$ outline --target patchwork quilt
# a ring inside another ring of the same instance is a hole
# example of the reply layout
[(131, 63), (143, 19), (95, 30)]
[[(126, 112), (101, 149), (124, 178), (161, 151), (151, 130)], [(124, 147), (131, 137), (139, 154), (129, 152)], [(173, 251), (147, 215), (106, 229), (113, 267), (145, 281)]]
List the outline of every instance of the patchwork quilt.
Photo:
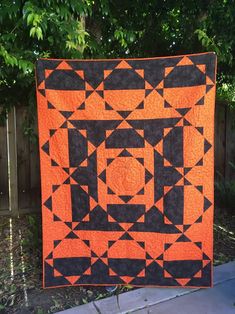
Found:
[(214, 53), (203, 53), (191, 55), (138, 59), (80, 60), (38, 59), (36, 67), (38, 118), (41, 174), (43, 234), (43, 287), (53, 287), (75, 285), (106, 285), (208, 287), (212, 284), (213, 231), (214, 115), (216, 58)]

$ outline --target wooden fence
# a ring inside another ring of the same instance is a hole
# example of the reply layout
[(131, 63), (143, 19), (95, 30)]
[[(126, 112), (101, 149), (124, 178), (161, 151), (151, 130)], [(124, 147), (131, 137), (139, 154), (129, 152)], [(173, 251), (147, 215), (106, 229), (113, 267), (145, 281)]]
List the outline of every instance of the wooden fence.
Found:
[[(9, 114), (5, 125), (0, 126), (0, 215), (12, 215), (16, 216), (28, 212), (40, 211), (40, 184), (38, 144), (31, 141), (23, 132), (23, 125), (26, 113), (26, 108), (20, 107), (12, 110)], [(235, 113), (226, 105), (218, 102), (216, 106), (215, 123), (215, 170), (220, 172), (228, 180), (231, 176), (231, 168), (229, 165), (229, 161), (235, 162), (235, 126), (232, 125), (235, 123)], [(37, 130), (36, 124), (34, 129)]]

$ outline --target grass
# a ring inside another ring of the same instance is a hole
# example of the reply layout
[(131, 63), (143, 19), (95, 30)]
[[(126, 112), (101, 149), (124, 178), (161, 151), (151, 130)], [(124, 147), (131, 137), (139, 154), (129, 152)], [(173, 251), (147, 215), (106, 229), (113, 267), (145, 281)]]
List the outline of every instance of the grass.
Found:
[[(40, 215), (29, 215), (16, 219), (12, 219), (5, 217), (1, 217), (0, 224), (0, 269), (5, 271), (0, 272), (0, 313), (23, 314), (33, 313), (38, 314), (53, 313), (95, 300), (103, 298), (110, 295), (103, 287), (69, 287), (43, 290), (41, 287), (42, 278), (41, 237), (41, 228)], [(214, 227), (214, 264), (218, 265), (235, 259), (235, 214), (220, 211), (220, 213), (216, 213)], [(117, 294), (132, 288), (130, 287), (120, 287), (116, 292)]]

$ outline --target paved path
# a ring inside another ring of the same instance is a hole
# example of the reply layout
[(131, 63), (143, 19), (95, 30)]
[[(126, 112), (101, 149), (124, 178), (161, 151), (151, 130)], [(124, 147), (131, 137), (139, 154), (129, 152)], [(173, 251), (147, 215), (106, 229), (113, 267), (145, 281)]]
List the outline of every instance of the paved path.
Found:
[(127, 314), (131, 313), (140, 314), (176, 314), (231, 314), (235, 314), (235, 261), (214, 268), (214, 287), (207, 289), (173, 288), (143, 288), (120, 294), (118, 298), (115, 296), (96, 301), (67, 310), (58, 313), (63, 314)]

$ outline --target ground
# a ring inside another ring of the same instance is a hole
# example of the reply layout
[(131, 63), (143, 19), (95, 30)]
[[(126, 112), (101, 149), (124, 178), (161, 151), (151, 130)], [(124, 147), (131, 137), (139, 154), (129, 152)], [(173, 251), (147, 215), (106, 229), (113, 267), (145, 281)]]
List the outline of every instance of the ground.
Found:
[[(8, 217), (1, 217), (0, 222), (0, 268), (2, 271), (0, 274), (0, 313), (23, 314), (32, 313), (39, 314), (52, 313), (94, 300), (100, 299), (110, 295), (103, 287), (69, 287), (43, 290), (41, 287), (42, 278), (41, 259), (41, 219), (39, 214), (22, 216), (20, 219), (11, 219)], [(218, 265), (235, 259), (235, 212), (231, 213), (217, 209), (215, 212), (214, 237), (214, 265)], [(115, 293), (120, 293), (132, 287), (123, 287), (118, 289)]]

